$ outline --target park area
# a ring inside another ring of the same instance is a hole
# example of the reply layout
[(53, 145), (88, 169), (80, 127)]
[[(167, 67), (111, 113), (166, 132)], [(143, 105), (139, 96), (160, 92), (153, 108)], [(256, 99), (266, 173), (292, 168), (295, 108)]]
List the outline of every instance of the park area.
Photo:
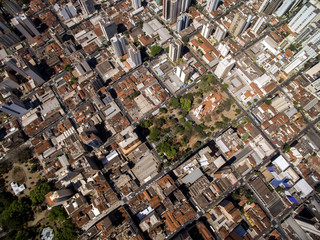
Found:
[[(31, 149), (27, 147), (17, 149), (11, 154), (9, 159), (0, 163), (0, 224), (4, 231), (9, 232), (2, 240), (19, 240), (40, 239), (41, 233), (43, 229), (49, 227), (54, 230), (55, 240), (71, 240), (76, 239), (76, 231), (74, 226), (70, 220), (68, 220), (68, 216), (63, 207), (59, 206), (53, 208), (49, 210), (44, 196), (51, 191), (55, 190), (54, 184), (46, 181), (41, 174), (41, 167), (37, 159), (33, 158)], [(16, 183), (19, 188), (23, 186), (25, 187), (21, 193), (14, 192), (10, 183)]]
[(171, 99), (165, 108), (161, 108), (158, 114), (140, 122), (138, 126), (138, 131), (143, 133), (143, 135), (148, 135), (149, 139), (154, 145), (159, 153), (165, 161), (165, 165), (169, 165), (173, 162), (178, 161), (189, 155), (193, 151), (197, 150), (203, 144), (207, 137), (209, 137), (214, 133), (227, 126), (241, 111), (237, 109), (232, 99), (228, 98), (227, 94), (221, 88), (212, 75), (204, 75), (199, 83), (194, 86), (189, 92), (179, 97)]

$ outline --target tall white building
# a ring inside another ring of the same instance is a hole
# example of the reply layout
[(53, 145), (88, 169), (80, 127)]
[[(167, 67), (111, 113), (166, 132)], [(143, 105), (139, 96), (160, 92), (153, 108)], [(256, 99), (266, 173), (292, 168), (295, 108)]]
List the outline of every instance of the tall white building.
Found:
[(232, 55), (229, 55), (221, 61), (219, 63), (214, 73), (219, 78), (224, 78), (227, 74), (232, 69), (235, 64), (235, 60), (230, 56)]
[(127, 52), (126, 42), (125, 37), (121, 34), (116, 34), (115, 36), (110, 39), (112, 45), (115, 52), (118, 57), (120, 57), (126, 54)]
[(183, 45), (181, 41), (177, 39), (176, 40), (172, 40), (169, 45), (169, 58), (174, 62), (175, 62), (181, 57), (182, 51), (182, 47)]
[(186, 12), (188, 9), (190, 5), (191, 1), (191, 0), (181, 0), (181, 12)]
[(205, 38), (208, 38), (211, 34), (213, 30), (213, 26), (209, 23), (205, 24), (204, 24), (201, 31), (201, 35)]
[(228, 45), (224, 43), (220, 43), (218, 46), (218, 49), (222, 56), (225, 57), (227, 56), (230, 51), (230, 49)]
[(293, 70), (295, 69), (302, 68), (307, 61), (317, 56), (318, 55), (317, 53), (318, 49), (314, 49), (314, 47), (307, 45), (302, 49), (294, 56), (294, 60), (287, 65), (284, 69), (284, 72), (289, 73)]
[(307, 3), (309, 4), (304, 5), (301, 9), (292, 19), (289, 23), (288, 26), (292, 31), (299, 34), (300, 33), (304, 30), (311, 21), (315, 20), (319, 20), (320, 14), (319, 16), (320, 10), (311, 4)]
[(238, 12), (234, 17), (228, 30), (235, 36), (237, 36), (244, 32), (248, 27), (250, 24), (252, 19), (252, 15), (247, 15), (241, 12)]
[(132, 7), (135, 9), (137, 9), (141, 7), (141, 0), (132, 0)]
[(208, 0), (207, 3), (206, 10), (209, 12), (215, 11), (217, 9), (219, 2), (219, 0)]
[(175, 70), (176, 76), (178, 76), (181, 81), (184, 82), (190, 78), (193, 71), (193, 68), (192, 67), (188, 67), (188, 65), (183, 63), (181, 64), (176, 67), (176, 72)]
[(275, 12), (283, 2), (283, 0), (264, 0), (259, 9), (259, 12), (262, 12), (268, 15), (274, 14), (272, 13)]
[(223, 25), (219, 24), (216, 29), (214, 33), (214, 38), (219, 42), (221, 41), (226, 37), (227, 33), (227, 28)]
[(280, 17), (284, 15), (293, 5), (296, 2), (293, 0), (285, 0), (281, 6), (279, 7), (275, 13), (276, 16)]
[(142, 61), (141, 54), (140, 50), (139, 50), (132, 46), (130, 46), (128, 50), (129, 56), (130, 59), (133, 64), (132, 68), (133, 67), (136, 67), (142, 64)]
[(21, 14), (15, 17), (16, 18), (11, 19), (11, 23), (29, 40), (33, 39), (36, 36), (40, 35), (39, 31), (36, 28), (30, 19), (24, 14)]
[(253, 34), (258, 35), (264, 28), (267, 21), (267, 17), (263, 16), (260, 16), (259, 18), (252, 28), (251, 31)]

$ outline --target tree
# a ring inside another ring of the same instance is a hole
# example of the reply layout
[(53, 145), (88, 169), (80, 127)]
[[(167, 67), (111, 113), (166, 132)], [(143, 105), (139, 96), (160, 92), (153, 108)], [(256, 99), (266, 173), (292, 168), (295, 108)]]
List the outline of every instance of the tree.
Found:
[(172, 97), (174, 98), (171, 98), (169, 102), (169, 106), (173, 107), (174, 108), (179, 108), (180, 106), (180, 102), (178, 98)]
[(186, 45), (187, 45), (189, 41), (189, 37), (188, 36), (184, 36), (183, 38), (182, 36), (182, 40), (185, 46)]
[(268, 105), (271, 105), (272, 101), (271, 99), (267, 99), (266, 101), (265, 99), (265, 103)]
[(5, 162), (1, 162), (0, 165), (0, 174), (2, 175), (9, 172), (12, 168), (12, 164), (8, 161), (3, 161)]
[(157, 45), (153, 45), (151, 48), (151, 52), (150, 52), (153, 57), (157, 55), (162, 51), (162, 47), (161, 47)]
[(196, 149), (197, 149), (201, 146), (201, 142), (199, 141), (198, 141), (194, 144), (193, 148)]
[(236, 109), (235, 111), (237, 115), (241, 113), (241, 110), (240, 109)]
[(177, 130), (175, 131), (181, 134), (184, 132), (185, 128), (182, 126), (177, 126), (175, 130)]
[(289, 152), (291, 148), (291, 146), (289, 145), (285, 145), (283, 148), (283, 149), (285, 152)]
[(23, 199), (14, 200), (10, 205), (10, 206), (3, 211), (0, 216), (0, 222), (2, 226), (11, 229), (17, 230), (21, 229), (25, 226), (26, 226), (27, 222), (33, 219), (33, 213), (29, 203), (27, 199), (23, 198)]
[(169, 111), (165, 108), (160, 108), (159, 112), (160, 110), (160, 114), (161, 113), (165, 114), (166, 113)]
[(215, 123), (215, 127), (219, 129), (221, 129), (225, 127), (226, 125), (224, 122), (218, 121), (216, 122)]
[(163, 126), (166, 122), (167, 121), (163, 118), (159, 118), (155, 120), (155, 123), (156, 127), (160, 127), (159, 128)]
[(177, 118), (173, 118), (169, 120), (170, 124), (174, 125), (178, 123), (178, 119)]
[(15, 156), (14, 156), (19, 163), (23, 163), (27, 161), (32, 158), (32, 153), (31, 149), (27, 148), (25, 148), (23, 149), (19, 151), (18, 150)]
[(67, 64), (64, 68), (64, 70), (69, 72), (72, 71), (72, 66), (69, 64)]
[(154, 141), (158, 141), (160, 138), (160, 134), (161, 132), (159, 128), (153, 127), (150, 132), (149, 137), (150, 140), (156, 142)]
[(191, 103), (192, 103), (190, 99), (185, 98), (181, 98), (180, 100), (181, 108), (182, 109), (186, 111), (187, 112), (189, 112), (191, 109)]
[(68, 217), (67, 213), (66, 212), (61, 206), (57, 206), (55, 207), (54, 207), (50, 210), (49, 215), (49, 220), (52, 221), (59, 220), (61, 222), (65, 221)]
[(76, 84), (78, 79), (76, 77), (72, 76), (69, 81), (70, 85)]
[(226, 124), (230, 122), (232, 120), (230, 118), (226, 117), (222, 114), (222, 116), (221, 116), (224, 123), (226, 123)]
[(222, 89), (226, 90), (228, 88), (228, 84), (222, 84)]
[(187, 121), (184, 123), (184, 127), (187, 129), (191, 129), (191, 128), (193, 124), (191, 121)]
[(74, 226), (69, 219), (62, 224), (62, 227), (57, 229), (56, 233), (55, 240), (73, 240), (77, 239), (77, 234)]
[(49, 193), (52, 189), (48, 182), (40, 182), (36, 187), (36, 188), (31, 191), (30, 194), (30, 198), (32, 202), (32, 204), (37, 205), (41, 204), (43, 203), (45, 199), (45, 195)]
[(167, 141), (165, 141), (161, 142), (158, 146), (158, 151), (165, 154), (167, 157), (172, 158), (176, 155), (177, 151), (174, 145), (171, 143)]
[(184, 117), (180, 118), (179, 121), (180, 123), (184, 123), (186, 121)]
[(166, 53), (169, 53), (169, 47), (168, 47), (166, 48), (165, 49)]

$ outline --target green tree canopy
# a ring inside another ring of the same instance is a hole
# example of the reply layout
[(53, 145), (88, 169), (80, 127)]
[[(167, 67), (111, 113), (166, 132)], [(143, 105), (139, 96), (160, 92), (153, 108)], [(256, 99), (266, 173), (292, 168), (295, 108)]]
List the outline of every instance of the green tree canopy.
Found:
[(157, 45), (153, 45), (151, 48), (151, 54), (153, 57), (157, 55), (162, 51), (162, 47), (161, 47)]
[(182, 36), (182, 40), (185, 45), (187, 45), (189, 41), (189, 37), (188, 36), (184, 36), (183, 38)]
[(182, 109), (188, 112), (191, 110), (191, 105), (192, 103), (190, 99), (185, 98), (181, 98), (180, 100), (181, 108)]
[(268, 105), (271, 105), (272, 101), (271, 99), (267, 99), (266, 101), (265, 99), (265, 103)]
[(165, 141), (161, 142), (158, 146), (159, 153), (160, 152), (166, 154), (169, 158), (173, 158), (176, 155), (177, 151), (175, 147), (169, 142), (168, 141)]
[(224, 90), (228, 88), (228, 84), (222, 84), (222, 89), (224, 89)]
[(30, 193), (30, 198), (32, 202), (34, 205), (38, 205), (43, 203), (45, 199), (45, 195), (51, 191), (52, 189), (48, 182), (40, 182)]
[(27, 200), (28, 199), (17, 199), (19, 200), (14, 200), (10, 205), (10, 206), (3, 211), (0, 216), (0, 222), (2, 226), (7, 228), (9, 229), (13, 229), (17, 230), (21, 229), (25, 226), (26, 226), (27, 222), (33, 219), (33, 213), (30, 204)]
[(171, 98), (169, 102), (169, 106), (173, 107), (174, 108), (179, 108), (180, 106), (180, 102), (178, 98), (172, 97), (174, 98)]
[(59, 206), (55, 206), (57, 207), (53, 207), (50, 211), (49, 216), (49, 220), (52, 221), (58, 220), (62, 222), (68, 218), (68, 216), (66, 212), (63, 207)]
[(150, 140), (153, 141), (157, 141), (161, 138), (160, 137), (161, 132), (159, 128), (153, 127), (150, 132), (149, 137)]
[(70, 71), (68, 72), (72, 71), (72, 66), (69, 64), (67, 64), (64, 68), (65, 71)]
[(62, 227), (57, 229), (55, 237), (55, 240), (73, 240), (77, 239), (77, 235), (76, 230), (74, 226), (71, 221), (67, 220), (62, 225)]

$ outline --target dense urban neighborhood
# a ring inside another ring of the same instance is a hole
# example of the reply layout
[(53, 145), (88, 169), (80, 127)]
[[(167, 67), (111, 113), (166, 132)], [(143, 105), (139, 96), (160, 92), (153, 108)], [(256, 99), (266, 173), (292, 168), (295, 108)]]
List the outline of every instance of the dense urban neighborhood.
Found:
[(320, 240), (320, 0), (72, 0), (1, 0), (0, 6), (0, 240), (104, 240), (242, 240), (287, 240)]

